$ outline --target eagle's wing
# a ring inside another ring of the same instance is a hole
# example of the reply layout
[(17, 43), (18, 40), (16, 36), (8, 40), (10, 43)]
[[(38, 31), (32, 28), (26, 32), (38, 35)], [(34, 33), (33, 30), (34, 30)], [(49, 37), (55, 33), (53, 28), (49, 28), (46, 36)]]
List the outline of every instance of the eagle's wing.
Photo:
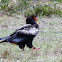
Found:
[(38, 32), (38, 30), (39, 29), (35, 28), (36, 27), (30, 24), (28, 24), (24, 26), (19, 29), (18, 29), (10, 35), (8, 39), (6, 40), (9, 41), (13, 41), (18, 42), (22, 42), (28, 39), (28, 36), (32, 35), (36, 36)]
[(29, 25), (31, 24), (24, 26), (24, 28), (23, 29), (19, 29), (17, 32), (18, 35), (24, 34), (27, 35), (35, 35), (36, 36), (38, 32), (38, 28), (35, 27), (35, 25)]
[(32, 25), (30, 24), (28, 24), (18, 29), (9, 35), (11, 36), (18, 32), (18, 31), (23, 30), (27, 27)]

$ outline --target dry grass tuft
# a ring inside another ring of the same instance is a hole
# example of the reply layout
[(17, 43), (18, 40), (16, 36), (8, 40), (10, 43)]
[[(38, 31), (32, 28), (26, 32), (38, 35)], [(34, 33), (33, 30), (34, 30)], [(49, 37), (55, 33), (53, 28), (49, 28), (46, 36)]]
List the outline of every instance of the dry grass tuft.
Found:
[(2, 27), (8, 27), (8, 25), (4, 24), (3, 23)]
[(2, 54), (3, 59), (11, 60), (10, 59), (10, 53), (6, 50), (4, 50), (4, 52)]

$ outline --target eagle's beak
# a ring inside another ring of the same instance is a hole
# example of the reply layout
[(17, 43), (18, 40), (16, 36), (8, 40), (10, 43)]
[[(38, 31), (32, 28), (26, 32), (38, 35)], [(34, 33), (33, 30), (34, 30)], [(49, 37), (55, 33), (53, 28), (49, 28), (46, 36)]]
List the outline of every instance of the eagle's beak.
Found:
[(38, 21), (38, 18), (36, 16), (36, 21)]

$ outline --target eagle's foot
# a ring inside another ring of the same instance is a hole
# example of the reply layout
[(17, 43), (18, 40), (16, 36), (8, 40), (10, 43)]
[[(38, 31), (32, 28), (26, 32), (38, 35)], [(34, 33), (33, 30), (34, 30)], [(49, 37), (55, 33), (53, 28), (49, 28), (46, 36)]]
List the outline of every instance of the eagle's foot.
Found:
[(33, 46), (33, 49), (37, 49), (35, 50), (41, 49)]

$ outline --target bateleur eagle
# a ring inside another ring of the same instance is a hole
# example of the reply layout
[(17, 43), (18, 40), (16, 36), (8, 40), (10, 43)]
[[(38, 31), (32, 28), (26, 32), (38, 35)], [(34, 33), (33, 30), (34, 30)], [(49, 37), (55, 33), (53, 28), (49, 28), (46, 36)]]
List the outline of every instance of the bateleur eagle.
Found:
[(34, 15), (29, 15), (28, 17), (27, 15), (26, 21), (26, 25), (22, 27), (19, 29), (18, 29), (14, 32), (8, 36), (0, 38), (0, 40), (4, 40), (0, 42), (0, 43), (4, 42), (8, 42), (13, 43), (17, 45), (24, 51), (24, 48), (26, 44), (27, 46), (27, 47), (35, 49), (39, 49), (41, 48), (34, 47), (32, 44), (32, 42), (34, 38), (38, 33), (39, 27), (37, 23), (35, 22), (39, 19)]

